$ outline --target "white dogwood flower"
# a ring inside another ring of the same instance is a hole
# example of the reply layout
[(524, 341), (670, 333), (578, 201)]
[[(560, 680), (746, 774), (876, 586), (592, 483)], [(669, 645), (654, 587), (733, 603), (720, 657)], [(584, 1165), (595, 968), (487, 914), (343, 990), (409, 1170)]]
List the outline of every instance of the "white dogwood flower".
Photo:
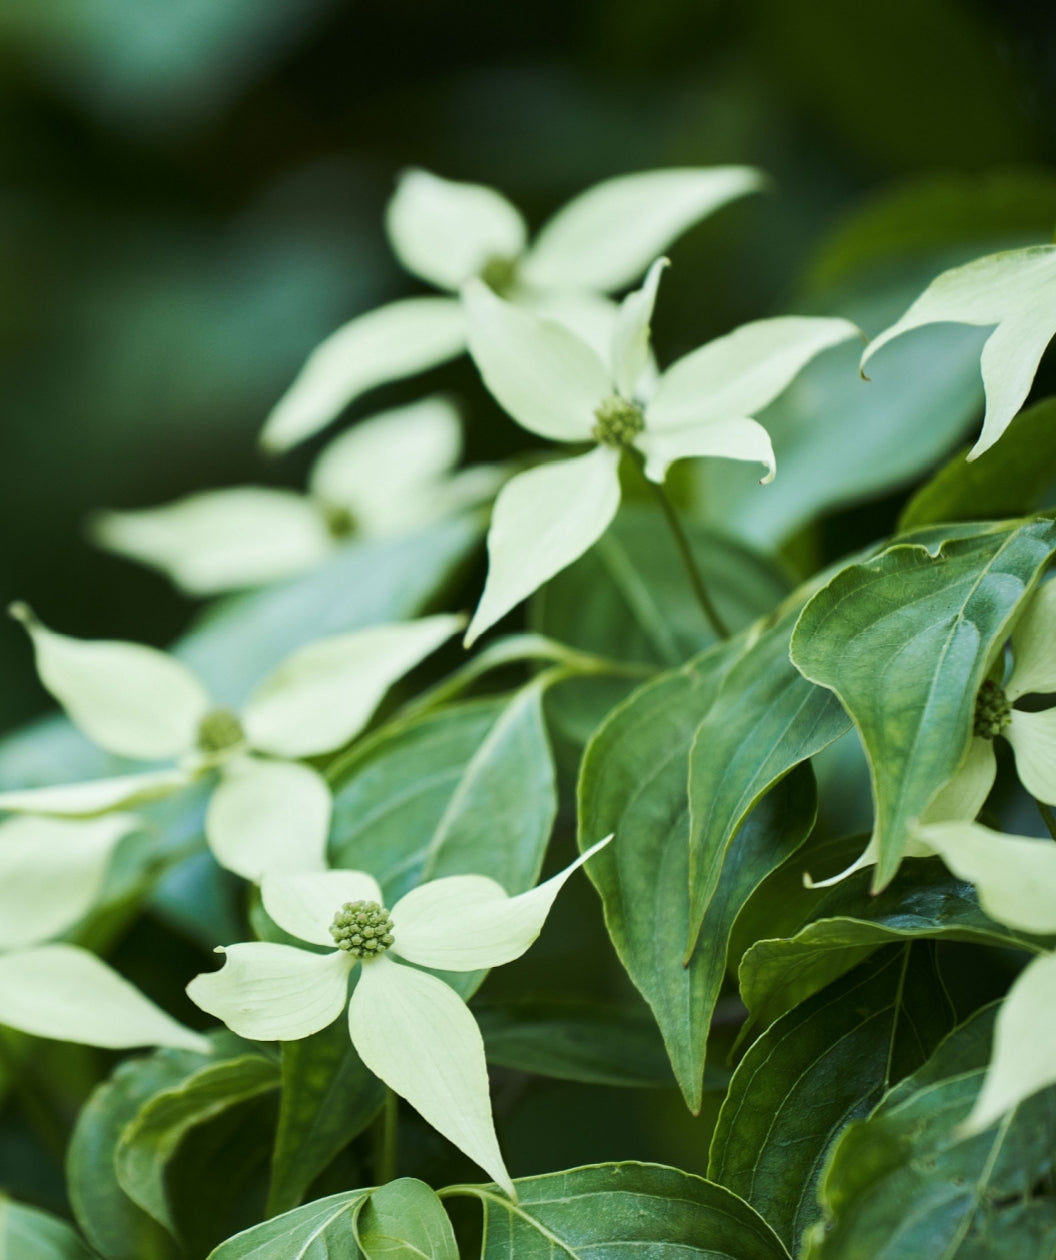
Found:
[[(919, 839), (940, 856), (954, 874), (976, 886), (983, 909), (992, 918), (1019, 930), (1046, 936), (1056, 935), (1056, 847), (1051, 840), (998, 833), (971, 822), (947, 822), (918, 828)], [(998, 1013), (991, 1059), (982, 1088), (961, 1130), (965, 1135), (981, 1132), (1012, 1108), (1037, 1091), (1056, 1082), (1056, 953), (1045, 952), (1031, 961), (1015, 980)]]
[(390, 538), (486, 500), (496, 492), (505, 474), (497, 467), (479, 467), (453, 472), (461, 454), (461, 428), (457, 411), (447, 399), (437, 396), (360, 421), (328, 445), (314, 463), (305, 495), (282, 489), (247, 486), (198, 493), (152, 509), (97, 514), (90, 529), (97, 544), (162, 571), (189, 596), (204, 596), (278, 580), (320, 565), (347, 538)]
[(148, 761), (176, 758), (176, 767), (83, 783), (0, 793), (0, 810), (46, 815), (91, 816), (176, 792), (214, 768), (221, 774), (206, 811), (205, 836), (219, 863), (243, 877), (256, 880), (268, 869), (317, 869), (323, 867), (332, 800), (323, 775), (300, 760), (340, 748), (362, 729), (391, 685), (465, 624), (460, 616), (438, 615), (406, 623), (381, 625), (318, 640), (295, 651), (255, 688), (240, 715), (213, 705), (203, 684), (184, 663), (158, 649), (124, 641), (87, 641), (55, 633), (41, 624), (24, 604), (11, 608), (32, 637), (39, 678), (72, 720), (95, 744), (119, 756)]
[(326, 426), (359, 395), (380, 384), (418, 373), (460, 355), (466, 348), (465, 319), (456, 293), (474, 275), (514, 302), (545, 307), (554, 318), (570, 320), (579, 331), (608, 325), (607, 306), (598, 296), (622, 289), (639, 278), (650, 262), (690, 226), (728, 202), (763, 187), (765, 177), (751, 167), (728, 166), (647, 171), (602, 182), (578, 196), (551, 217), (529, 246), (527, 228), (519, 211), (497, 191), (481, 185), (444, 180), (422, 170), (407, 171), (387, 209), (386, 224), (393, 250), (411, 273), (454, 296), (407, 298), (352, 319), (318, 346), (266, 421), (260, 441), (271, 450), (286, 450)]
[[(351, 1041), (367, 1067), (515, 1198), (515, 1192), (498, 1147), (491, 1110), (484, 1047), (479, 1027), (461, 997), (446, 983), (418, 967), (467, 972), (502, 965), (522, 955), (539, 934), (558, 891), (574, 870), (610, 841), (611, 835), (592, 847), (557, 876), (513, 898), (495, 881), (480, 875), (449, 876), (418, 886), (385, 910), (381, 889), (370, 874), (345, 869), (298, 875), (266, 874), (260, 889), (265, 910), (281, 929), (310, 945), (332, 947), (324, 953), (268, 942), (241, 943), (220, 950), (226, 960), (220, 971), (196, 976), (186, 991), (196, 1003), (241, 1036), (254, 1040), (298, 1040), (329, 1026), (347, 1008)], [(358, 979), (349, 1001), (347, 982), (359, 963)]]
[(769, 434), (752, 416), (781, 392), (814, 355), (859, 333), (853, 323), (837, 318), (783, 317), (753, 322), (684, 356), (656, 378), (650, 367), (650, 322), (660, 276), (667, 259), (652, 264), (643, 287), (627, 296), (619, 308), (606, 363), (587, 342), (561, 324), (499, 298), (478, 279), (464, 285), (470, 351), (490, 392), (515, 420), (536, 435), (568, 443), (596, 442), (590, 452), (534, 468), (508, 481), (496, 499), (488, 537), (489, 569), (485, 590), (466, 637), (467, 645), (518, 603), (587, 550), (608, 527), (620, 502), (619, 464), (624, 451), (633, 448), (643, 457), (645, 475), (661, 484), (671, 463), (688, 456), (717, 456), (763, 463), (768, 482), (776, 469)]

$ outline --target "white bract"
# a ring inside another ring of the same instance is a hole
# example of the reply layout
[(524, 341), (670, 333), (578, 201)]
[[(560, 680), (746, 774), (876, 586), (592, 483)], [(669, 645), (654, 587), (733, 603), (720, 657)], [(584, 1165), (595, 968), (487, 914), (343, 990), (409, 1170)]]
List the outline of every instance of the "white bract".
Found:
[(981, 370), (986, 398), (986, 410), (982, 431), (968, 458), (975, 459), (999, 439), (1027, 397), (1043, 352), (1056, 331), (1056, 246), (1047, 245), (997, 253), (940, 274), (899, 320), (870, 343), (862, 359), (862, 369), (883, 345), (903, 333), (928, 324), (948, 322), (995, 327), (981, 351)]
[[(1038, 800), (1056, 806), (1056, 706), (1033, 711), (1016, 708), (1014, 703), (1026, 695), (1056, 693), (1056, 582), (1048, 581), (1031, 596), (1011, 634), (1012, 668), (1003, 686), (990, 679), (983, 685), (976, 703), (973, 734), (957, 773), (935, 796), (920, 818), (921, 826), (910, 833), (904, 853), (908, 857), (928, 857), (932, 852), (923, 839), (927, 824), (975, 819), (992, 789), (997, 771), (994, 738), (1002, 735), (1012, 747), (1018, 776), (1026, 790)], [(857, 861), (834, 877), (816, 883), (806, 877), (807, 886), (827, 887), (878, 861), (879, 851), (875, 837)]]
[(825, 349), (858, 334), (856, 327), (843, 319), (784, 317), (753, 322), (688, 354), (657, 377), (650, 368), (650, 319), (665, 258), (653, 263), (643, 287), (623, 299), (614, 328), (607, 362), (569, 328), (501, 299), (477, 279), (464, 286), (470, 351), (490, 392), (514, 419), (536, 435), (571, 443), (596, 442), (590, 453), (537, 467), (510, 480), (497, 496), (488, 537), (489, 571), (484, 593), (466, 636), (467, 645), (534, 590), (581, 555), (602, 535), (615, 514), (620, 500), (619, 465), (624, 449), (639, 451), (646, 476), (661, 484), (671, 463), (690, 456), (718, 456), (763, 463), (769, 481), (776, 471), (770, 437), (752, 415), (776, 397), (811, 359)]
[[(1027, 932), (1049, 935), (1056, 933), (1056, 845), (1052, 841), (998, 833), (976, 824), (948, 822), (920, 828), (920, 839), (941, 856), (954, 874), (975, 884), (983, 908), (992, 918)], [(997, 1016), (993, 1050), (983, 1087), (963, 1128), (965, 1134), (980, 1132), (1036, 1091), (1056, 1083), (1056, 953), (1045, 953), (1031, 961), (1013, 984)]]
[(319, 565), (350, 534), (363, 538), (393, 537), (491, 497), (501, 483), (503, 473), (495, 467), (470, 468), (456, 475), (453, 470), (461, 455), (461, 429), (457, 410), (446, 399), (436, 396), (361, 421), (326, 447), (314, 464), (305, 496), (286, 490), (250, 486), (202, 492), (150, 510), (99, 513), (92, 522), (92, 536), (99, 545), (158, 569), (190, 595), (201, 596), (275, 581)]
[(442, 614), (412, 622), (377, 626), (316, 641), (294, 652), (253, 691), (240, 716), (214, 706), (200, 680), (182, 662), (160, 650), (124, 641), (85, 641), (52, 632), (20, 604), (12, 610), (31, 634), (40, 679), (84, 734), (110, 753), (142, 760), (178, 758), (177, 767), (91, 782), (0, 793), (0, 809), (33, 814), (93, 816), (179, 790), (214, 768), (221, 773), (206, 814), (205, 835), (219, 863), (243, 877), (256, 880), (268, 869), (317, 869), (323, 866), (331, 812), (330, 790), (320, 773), (300, 760), (342, 747), (365, 726), (390, 685), (462, 627), (462, 617)]
[[(595, 327), (602, 312), (596, 296), (624, 288), (640, 277), (650, 262), (689, 227), (727, 202), (763, 187), (764, 177), (753, 168), (730, 166), (649, 171), (604, 181), (572, 200), (546, 223), (529, 246), (526, 227), (520, 212), (495, 190), (480, 185), (444, 180), (419, 169), (405, 173), (387, 210), (387, 229), (394, 250), (409, 272), (453, 295), (467, 279), (477, 275), (515, 302), (546, 306), (555, 317)], [(260, 438), (264, 446), (285, 450), (326, 426), (359, 395), (380, 384), (412, 375), (462, 354), (466, 347), (465, 319), (457, 296), (411, 298), (387, 305), (351, 320), (315, 349), (297, 378), (270, 414)]]
[[(329, 1026), (347, 1006), (351, 1040), (366, 1066), (515, 1198), (515, 1192), (498, 1147), (491, 1110), (484, 1047), (479, 1028), (462, 999), (442, 980), (416, 968), (425, 967), (448, 971), (474, 971), (504, 964), (522, 955), (539, 934), (556, 895), (571, 873), (611, 840), (611, 835), (586, 851), (564, 871), (533, 889), (511, 898), (497, 882), (478, 874), (446, 877), (418, 886), (385, 911), (379, 884), (365, 872), (340, 870), (298, 875), (265, 875), (261, 889), (265, 910), (281, 929), (313, 946), (331, 946), (326, 954), (269, 942), (241, 943), (226, 948), (223, 969), (196, 977), (187, 988), (192, 1000), (241, 1036), (255, 1040), (298, 1040)], [(349, 1002), (348, 979), (360, 961), (358, 980)]]

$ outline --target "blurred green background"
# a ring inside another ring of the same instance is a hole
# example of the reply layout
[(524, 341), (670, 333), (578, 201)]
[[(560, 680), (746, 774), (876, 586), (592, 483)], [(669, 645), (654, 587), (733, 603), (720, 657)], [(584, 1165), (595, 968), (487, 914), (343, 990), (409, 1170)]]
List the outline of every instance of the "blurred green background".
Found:
[[(0, 387), (4, 401), (2, 598), (27, 598), (50, 624), (69, 632), (168, 642), (195, 612), (162, 579), (94, 551), (83, 539), (83, 520), (94, 507), (143, 507), (195, 489), (247, 481), (298, 485), (312, 449), (269, 463), (255, 452), (256, 429), (313, 345), (346, 317), (415, 288), (389, 253), (380, 220), (397, 173), (408, 164), (501, 187), (536, 223), (573, 193), (605, 176), (661, 165), (754, 163), (773, 175), (775, 193), (732, 206), (676, 244), (660, 327), (673, 354), (747, 319), (786, 309), (820, 241), (873, 195), (918, 176), (1052, 166), (1056, 150), (1056, 10), (1024, 0), (892, 0), (874, 7), (827, 0), (795, 4), (759, 0), (551, 0), (501, 5), (475, 0), (9, 0), (0, 9), (0, 136), (4, 167), (0, 222)], [(7, 727), (45, 706), (20, 632), (0, 625), (2, 726)], [(467, 388), (470, 456), (487, 459), (519, 448), (522, 437)], [(376, 393), (357, 414), (419, 393), (414, 383)], [(473, 379), (464, 362), (433, 375), (460, 393)]]

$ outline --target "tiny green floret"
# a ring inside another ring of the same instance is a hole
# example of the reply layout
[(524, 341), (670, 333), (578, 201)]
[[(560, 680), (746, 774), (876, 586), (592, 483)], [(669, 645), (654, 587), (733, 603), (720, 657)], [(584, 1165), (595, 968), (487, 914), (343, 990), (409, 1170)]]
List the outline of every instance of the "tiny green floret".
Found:
[(518, 260), (500, 255), (495, 255), (487, 259), (480, 271), (480, 279), (498, 296), (508, 295), (515, 285)]
[(329, 930), (338, 948), (360, 958), (376, 957), (390, 947), (394, 941), (392, 921), (387, 910), (374, 901), (357, 900), (345, 903), (335, 916)]
[(640, 407), (617, 395), (611, 395), (602, 401), (594, 412), (597, 422), (592, 431), (593, 437), (601, 444), (620, 449), (628, 447), (645, 428), (644, 415)]
[(1011, 720), (1012, 707), (1003, 688), (991, 680), (986, 680), (980, 689), (976, 703), (973, 730), (974, 735), (991, 741), (1008, 726)]
[(205, 714), (199, 724), (197, 736), (197, 747), (204, 755), (213, 755), (225, 752), (244, 742), (245, 736), (238, 716), (227, 708), (215, 708)]
[(344, 506), (326, 504), (323, 508), (324, 519), (329, 533), (334, 538), (338, 540), (346, 539), (357, 532), (358, 523), (354, 514), (350, 509)]

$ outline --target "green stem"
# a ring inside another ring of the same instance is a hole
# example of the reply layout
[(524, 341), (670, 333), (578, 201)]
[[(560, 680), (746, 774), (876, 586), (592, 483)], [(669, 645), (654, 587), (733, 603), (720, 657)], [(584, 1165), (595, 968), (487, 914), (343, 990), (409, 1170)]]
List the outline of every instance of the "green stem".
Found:
[(628, 448), (631, 460), (641, 479), (656, 499), (671, 531), (688, 575), (692, 589), (710, 625), (720, 639), (729, 639), (731, 632), (709, 596), (703, 577), (692, 551), (692, 547), (677, 513), (663, 486), (647, 477), (644, 470), (644, 459), (635, 448)]
[(398, 1097), (391, 1089), (387, 1089), (383, 1108), (374, 1122), (373, 1131), (373, 1154), (374, 1178), (377, 1185), (382, 1186), (396, 1178), (398, 1139)]
[(1050, 807), (1040, 801), (1036, 801), (1039, 812), (1052, 838), (1056, 841), (1056, 817)]

